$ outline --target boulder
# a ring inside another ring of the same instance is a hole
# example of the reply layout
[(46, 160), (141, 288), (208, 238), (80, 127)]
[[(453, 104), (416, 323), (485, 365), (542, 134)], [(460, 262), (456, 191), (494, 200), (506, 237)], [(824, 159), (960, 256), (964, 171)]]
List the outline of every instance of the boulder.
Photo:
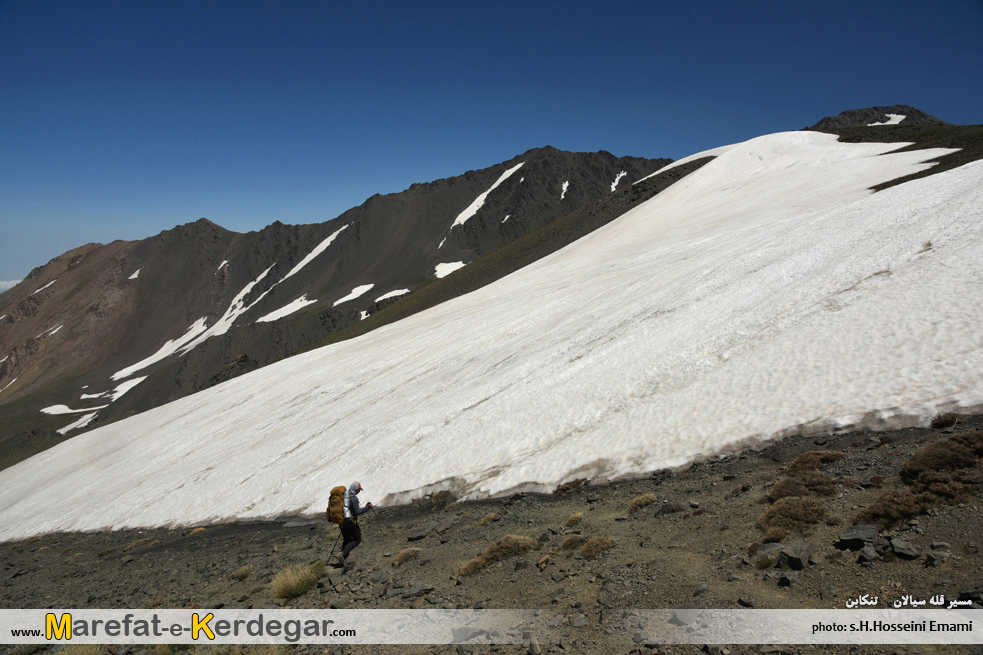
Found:
[(882, 559), (881, 557), (872, 545), (865, 545), (860, 551), (857, 561), (860, 563), (867, 563)]
[(791, 569), (795, 571), (803, 570), (809, 564), (809, 560), (815, 549), (813, 545), (805, 541), (797, 540), (784, 545), (781, 551), (780, 557), (780, 561), (785, 564)]
[(859, 551), (869, 544), (873, 544), (877, 541), (878, 535), (878, 529), (875, 525), (860, 524), (851, 527), (839, 534), (839, 540), (834, 544), (838, 549), (843, 550)]
[(893, 538), (890, 540), (891, 550), (899, 557), (905, 559), (916, 559), (922, 555), (917, 548), (908, 541), (898, 538)]

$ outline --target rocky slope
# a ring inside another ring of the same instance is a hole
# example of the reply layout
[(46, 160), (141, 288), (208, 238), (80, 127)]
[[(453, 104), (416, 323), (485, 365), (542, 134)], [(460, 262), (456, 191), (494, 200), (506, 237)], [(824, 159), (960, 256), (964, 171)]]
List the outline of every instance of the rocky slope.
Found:
[(835, 116), (827, 116), (814, 125), (805, 129), (825, 131), (848, 127), (879, 126), (884, 126), (896, 124), (905, 125), (951, 125), (922, 111), (907, 105), (895, 105), (888, 107), (875, 107), (852, 110), (846, 110)]
[[(537, 637), (538, 645), (430, 646), (298, 646), (297, 653), (713, 653), (977, 653), (975, 647), (889, 646), (681, 646), (646, 644), (646, 632), (624, 610), (663, 608), (841, 608), (864, 593), (877, 596), (882, 609), (901, 596), (962, 598), (983, 604), (983, 505), (975, 482), (963, 497), (948, 499), (851, 541), (852, 525), (884, 496), (914, 488), (900, 476), (916, 452), (973, 436), (983, 446), (982, 417), (952, 417), (929, 429), (787, 438), (759, 451), (745, 451), (676, 471), (658, 471), (647, 478), (608, 486), (572, 485), (549, 496), (521, 496), (469, 504), (438, 496), (411, 506), (384, 508), (365, 515), (362, 542), (345, 570), (327, 561), (338, 532), (321, 518), (288, 517), (268, 523), (84, 534), (60, 534), (0, 545), (0, 607), (179, 608), (537, 608), (548, 614), (550, 629)], [(816, 501), (825, 511), (796, 527), (768, 535), (760, 522), (803, 469), (830, 481), (791, 499)], [(291, 566), (327, 563), (317, 585), (287, 601), (273, 593), (275, 576)], [(506, 534), (528, 538), (535, 547), (468, 575), (461, 568)], [(588, 539), (609, 540), (596, 556), (583, 549)], [(962, 471), (969, 478), (983, 474), (979, 458)], [(142, 647), (119, 647), (116, 655), (144, 652)]]

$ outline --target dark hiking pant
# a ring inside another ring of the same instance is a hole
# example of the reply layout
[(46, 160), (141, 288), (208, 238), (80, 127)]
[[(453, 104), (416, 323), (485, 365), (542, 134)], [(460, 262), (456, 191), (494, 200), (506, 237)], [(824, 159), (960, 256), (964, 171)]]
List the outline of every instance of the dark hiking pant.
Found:
[(342, 552), (343, 556), (347, 558), (351, 551), (361, 543), (361, 533), (360, 526), (356, 523), (348, 519), (341, 524), (341, 531), (343, 539), (343, 547)]

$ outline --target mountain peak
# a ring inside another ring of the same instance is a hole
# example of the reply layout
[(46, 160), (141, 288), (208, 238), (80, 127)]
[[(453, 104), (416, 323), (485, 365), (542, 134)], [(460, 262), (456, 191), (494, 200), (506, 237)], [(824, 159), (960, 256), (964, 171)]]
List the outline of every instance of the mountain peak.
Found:
[(848, 127), (853, 127), (900, 124), (905, 125), (921, 124), (950, 125), (944, 121), (908, 105), (895, 105), (846, 110), (835, 116), (827, 116), (814, 125), (803, 129), (818, 131)]

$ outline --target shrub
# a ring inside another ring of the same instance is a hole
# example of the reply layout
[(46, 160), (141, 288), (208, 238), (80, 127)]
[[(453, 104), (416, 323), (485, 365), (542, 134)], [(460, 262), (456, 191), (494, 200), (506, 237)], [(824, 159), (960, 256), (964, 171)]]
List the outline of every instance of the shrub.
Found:
[(766, 531), (771, 528), (776, 528), (784, 530), (789, 533), (794, 532), (803, 532), (808, 526), (821, 522), (827, 514), (825, 505), (817, 499), (810, 497), (787, 497), (779, 500), (766, 512), (758, 520), (758, 525)]
[(393, 566), (398, 567), (417, 558), (422, 551), (420, 548), (408, 548), (399, 552), (393, 559)]
[(656, 502), (657, 498), (656, 494), (650, 493), (636, 497), (631, 501), (628, 510), (630, 514)]
[(781, 541), (788, 536), (788, 532), (784, 529), (772, 526), (767, 529), (765, 534), (764, 541), (767, 543), (773, 543)]
[(582, 485), (586, 482), (586, 478), (580, 478), (560, 485), (553, 491), (553, 495), (564, 495), (574, 489)]
[(588, 560), (596, 558), (608, 550), (612, 549), (617, 545), (617, 541), (610, 537), (606, 536), (598, 536), (590, 539), (584, 544), (581, 550), (581, 555)]
[(955, 426), (958, 421), (958, 415), (951, 413), (943, 413), (935, 416), (931, 422), (931, 428), (937, 429)]
[(314, 588), (324, 571), (324, 563), (319, 561), (309, 565), (298, 565), (284, 570), (276, 575), (270, 585), (272, 594), (276, 597), (288, 599), (299, 597)]
[(801, 471), (812, 470), (825, 470), (825, 465), (843, 458), (845, 454), (841, 451), (819, 450), (805, 452), (795, 459), (788, 467), (788, 473), (792, 475)]
[(956, 435), (943, 441), (930, 443), (910, 456), (900, 471), (902, 478), (909, 481), (916, 479), (924, 472), (935, 471), (953, 471), (976, 466), (979, 458), (983, 456), (983, 432), (976, 431)]
[(571, 535), (564, 540), (560, 547), (563, 550), (570, 550), (578, 548), (586, 542), (587, 538), (581, 535)]
[(238, 581), (243, 581), (249, 577), (252, 573), (254, 569), (253, 565), (245, 565), (240, 568), (228, 576), (230, 579)]
[(777, 483), (771, 490), (768, 495), (769, 500), (773, 502), (785, 497), (806, 496), (834, 496), (836, 489), (836, 482), (829, 475), (817, 470), (804, 470), (791, 477), (787, 478)]
[(463, 576), (470, 575), (486, 568), (494, 563), (522, 553), (532, 549), (536, 545), (536, 541), (528, 537), (513, 535), (506, 535), (487, 548), (480, 556), (466, 563), (460, 570), (459, 574)]
[(576, 525), (582, 520), (583, 516), (583, 512), (579, 512), (573, 514), (569, 516), (566, 522), (566, 526), (570, 527)]
[(858, 512), (855, 516), (856, 523), (873, 524), (878, 525), (882, 529), (914, 517), (925, 512), (936, 504), (928, 494), (912, 492), (909, 488), (884, 492), (874, 503)]

